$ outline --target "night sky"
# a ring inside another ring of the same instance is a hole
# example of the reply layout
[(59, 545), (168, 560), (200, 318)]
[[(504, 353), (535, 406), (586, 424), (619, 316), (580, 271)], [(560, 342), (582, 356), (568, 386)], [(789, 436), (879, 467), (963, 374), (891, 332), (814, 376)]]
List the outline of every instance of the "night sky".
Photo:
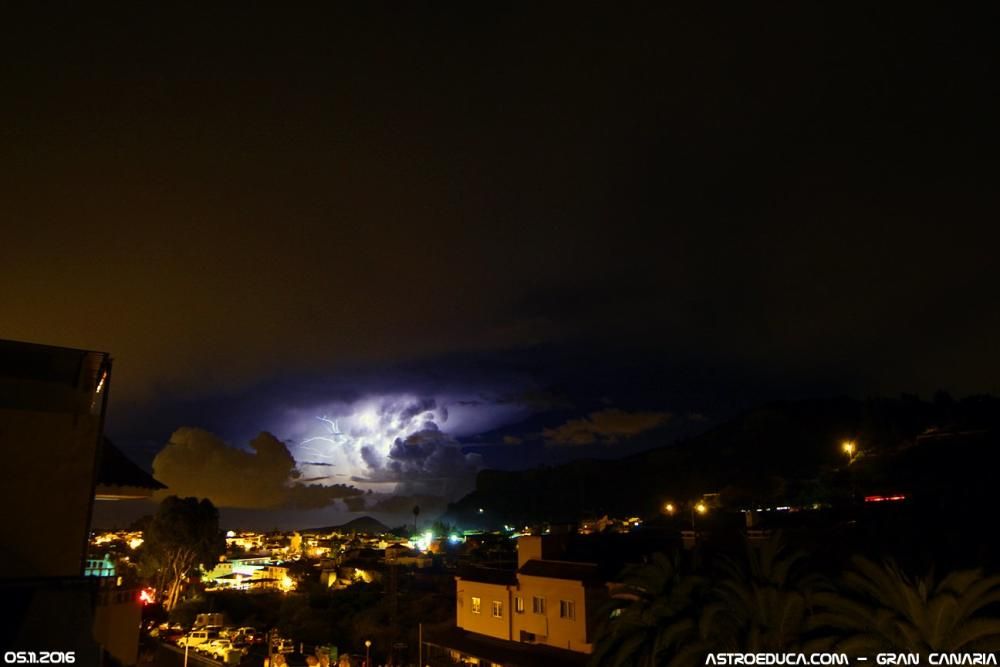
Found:
[[(588, 456), (619, 456), (691, 434), (764, 400), (813, 396), (1000, 392), (1000, 298), (997, 287), (997, 19), (954, 6), (931, 9), (788, 3), (621, 8), (606, 4), (346, 4), (325, 10), (234, 4), (190, 11), (130, 3), (109, 14), (3, 12), (0, 122), (0, 337), (111, 351), (115, 364), (107, 432), (131, 457), (181, 493), (212, 496), (231, 522), (305, 525), (367, 512), (393, 517), (419, 499), (433, 507), (467, 492), (482, 467), (522, 468)], [(259, 494), (240, 495), (238, 480), (252, 479)]]

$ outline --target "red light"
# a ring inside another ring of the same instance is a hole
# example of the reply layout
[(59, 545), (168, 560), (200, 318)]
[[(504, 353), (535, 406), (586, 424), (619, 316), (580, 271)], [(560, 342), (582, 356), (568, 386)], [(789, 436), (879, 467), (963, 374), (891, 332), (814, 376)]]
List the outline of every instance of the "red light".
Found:
[(150, 604), (154, 602), (154, 593), (153, 589), (147, 589), (142, 589), (139, 594), (139, 599), (141, 603), (146, 605)]
[(885, 496), (877, 495), (867, 496), (863, 499), (866, 503), (881, 502), (889, 502), (900, 501), (905, 500), (906, 496), (902, 494), (896, 494), (898, 495)]

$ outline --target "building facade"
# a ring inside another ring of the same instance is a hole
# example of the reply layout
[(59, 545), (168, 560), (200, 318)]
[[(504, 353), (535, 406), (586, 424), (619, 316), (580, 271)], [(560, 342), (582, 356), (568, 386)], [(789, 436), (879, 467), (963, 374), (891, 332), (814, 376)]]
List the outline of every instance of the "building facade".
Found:
[(531, 667), (535, 665), (583, 665), (593, 651), (594, 612), (607, 598), (607, 586), (600, 580), (596, 564), (556, 560), (555, 542), (543, 536), (522, 536), (518, 541), (518, 567), (515, 571), (478, 568), (465, 571), (456, 576), (456, 623), (454, 629), (433, 634), (424, 641), (433, 664), (472, 664), (484, 667)]

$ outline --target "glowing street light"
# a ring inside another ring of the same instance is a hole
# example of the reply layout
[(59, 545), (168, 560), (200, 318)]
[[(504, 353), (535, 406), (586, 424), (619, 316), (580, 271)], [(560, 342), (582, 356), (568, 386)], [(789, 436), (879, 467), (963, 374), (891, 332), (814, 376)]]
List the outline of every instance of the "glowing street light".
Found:
[(695, 518), (697, 514), (703, 516), (708, 512), (708, 505), (703, 501), (698, 500), (697, 503), (693, 504), (691, 508), (691, 520), (692, 530), (696, 530)]
[(671, 502), (667, 502), (664, 506), (664, 510), (666, 514), (671, 515), (675, 513), (676, 509), (675, 505)]
[(366, 653), (365, 666), (370, 667), (370, 648), (372, 644), (372, 640), (365, 640)]
[(852, 463), (857, 453), (857, 446), (855, 441), (851, 440), (846, 440), (841, 444), (842, 451), (846, 454), (848, 458), (849, 464)]

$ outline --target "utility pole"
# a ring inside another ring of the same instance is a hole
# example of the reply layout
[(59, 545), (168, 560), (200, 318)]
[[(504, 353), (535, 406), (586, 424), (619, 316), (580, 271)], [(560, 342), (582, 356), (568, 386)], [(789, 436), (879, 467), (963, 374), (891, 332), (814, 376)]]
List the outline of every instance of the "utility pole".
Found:
[(418, 663), (417, 667), (423, 667), (423, 656), (422, 652), (423, 644), (423, 635), (422, 622), (418, 624)]

